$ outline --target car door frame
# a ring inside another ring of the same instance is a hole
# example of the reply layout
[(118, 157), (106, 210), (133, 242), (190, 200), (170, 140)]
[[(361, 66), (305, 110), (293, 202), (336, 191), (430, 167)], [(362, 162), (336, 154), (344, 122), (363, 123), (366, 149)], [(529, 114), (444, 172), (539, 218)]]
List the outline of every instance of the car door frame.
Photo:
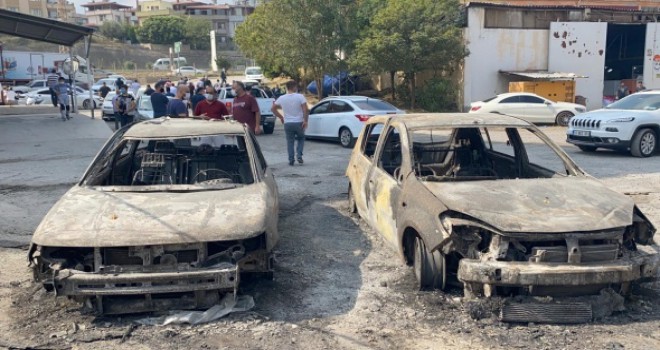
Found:
[[(547, 122), (551, 119), (554, 123), (554, 114), (551, 109), (552, 105), (547, 103), (550, 101), (539, 96), (527, 95), (520, 95), (521, 99), (524, 109), (529, 117), (529, 121), (537, 123), (542, 122), (540, 123)], [(542, 101), (541, 103), (537, 103), (533, 102), (525, 101), (525, 99), (538, 99)]]
[(345, 108), (343, 106), (341, 112), (338, 108), (336, 109), (331, 109), (331, 112), (327, 113), (324, 117), (321, 122), (321, 134), (324, 138), (331, 139), (335, 139), (339, 138), (339, 131), (342, 126), (346, 126), (343, 119), (346, 113), (354, 112), (355, 108), (351, 104), (344, 100), (338, 99), (333, 99), (330, 105), (330, 108), (333, 108), (333, 106), (339, 106), (339, 104), (344, 104), (342, 105), (347, 106), (352, 110), (348, 111), (344, 110)]
[[(404, 177), (412, 172), (412, 168), (408, 146), (408, 133), (406, 127), (401, 124), (393, 124), (388, 122), (381, 133), (378, 144), (364, 187), (366, 199), (368, 221), (385, 239), (391, 246), (397, 249), (399, 245), (397, 216), (402, 200)], [(401, 158), (400, 170), (397, 178), (390, 174), (381, 167), (381, 160), (386, 142), (391, 130), (396, 130), (399, 135)]]
[(320, 130), (322, 124), (322, 120), (327, 113), (328, 115), (328, 108), (326, 108), (326, 112), (316, 113), (311, 113), (317, 109), (321, 106), (325, 104), (329, 107), (331, 104), (332, 100), (328, 100), (326, 101), (321, 101), (311, 109), (308, 119), (308, 127), (305, 132), (305, 136), (310, 137), (321, 137)]
[[(494, 112), (498, 112), (507, 115), (516, 116), (520, 116), (524, 115), (522, 109), (524, 108), (523, 104), (520, 100), (520, 95), (515, 95), (513, 96), (509, 96), (497, 102), (497, 105), (500, 106), (500, 105), (505, 107), (504, 109), (495, 107), (493, 109)], [(502, 102), (513, 98), (518, 99), (518, 102)]]

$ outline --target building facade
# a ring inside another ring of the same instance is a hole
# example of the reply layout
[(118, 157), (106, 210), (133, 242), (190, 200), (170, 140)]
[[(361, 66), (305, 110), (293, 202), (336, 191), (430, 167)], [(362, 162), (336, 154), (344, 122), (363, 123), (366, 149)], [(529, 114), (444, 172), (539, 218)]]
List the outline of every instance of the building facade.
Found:
[(147, 19), (151, 17), (160, 16), (165, 16), (176, 15), (174, 8), (174, 4), (172, 2), (163, 0), (152, 0), (144, 1), (137, 1), (137, 9), (136, 14), (139, 24), (141, 24)]
[(85, 10), (85, 16), (87, 19), (88, 25), (93, 26), (100, 26), (107, 21), (114, 21), (122, 23), (126, 23), (137, 24), (136, 10), (133, 7), (106, 0), (94, 1), (81, 5)]
[(586, 98), (587, 109), (598, 109), (614, 94), (621, 81), (632, 87), (641, 79), (647, 88), (660, 88), (660, 39), (660, 7), (656, 1), (520, 1), (510, 0), (506, 1), (466, 1), (467, 20), (465, 39), (469, 55), (465, 58), (462, 93), (464, 110), (472, 102), (482, 100), (507, 91), (510, 83), (521, 79), (525, 72), (557, 73), (575, 76), (575, 95)]
[(8, 10), (41, 17), (59, 20), (72, 23), (77, 23), (77, 16), (74, 5), (69, 0), (0, 0), (0, 8)]

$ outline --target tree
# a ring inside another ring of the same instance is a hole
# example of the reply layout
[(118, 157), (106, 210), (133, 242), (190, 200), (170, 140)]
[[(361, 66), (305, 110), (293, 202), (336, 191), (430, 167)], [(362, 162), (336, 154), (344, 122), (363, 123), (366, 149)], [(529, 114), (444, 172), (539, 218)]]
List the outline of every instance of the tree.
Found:
[(231, 67), (231, 61), (226, 57), (222, 56), (218, 56), (216, 59), (216, 64), (219, 69), (225, 68), (228, 71)]
[(170, 45), (175, 42), (180, 41), (185, 37), (185, 19), (173, 16), (159, 16), (157, 17), (151, 17), (145, 20), (144, 22), (137, 32), (139, 41), (143, 42), (157, 44), (165, 44)]
[(421, 71), (432, 70), (448, 76), (453, 73), (461, 59), (465, 57), (467, 52), (463, 43), (460, 25), (462, 18), (459, 0), (387, 0), (387, 4), (379, 10), (370, 21), (369, 28), (357, 43), (357, 54), (352, 61), (353, 66), (372, 72), (377, 70), (390, 72), (392, 80), (396, 71), (402, 71), (409, 90), (411, 108), (415, 107), (416, 74)]
[(121, 40), (123, 36), (124, 32), (122, 26), (119, 22), (113, 21), (105, 21), (99, 28), (99, 33), (104, 36), (108, 38)]
[(187, 17), (185, 21), (184, 26), (184, 35), (183, 42), (190, 45), (190, 48), (196, 50), (206, 50), (210, 49), (210, 36), (211, 24), (208, 20), (196, 19), (191, 17)]
[(274, 0), (257, 7), (244, 23), (237, 28), (235, 40), (242, 52), (255, 60), (267, 71), (272, 71), (276, 68), (293, 76), (300, 75), (304, 78), (310, 78), (317, 82), (319, 96), (323, 96), (322, 79), (324, 74), (335, 72), (343, 66), (342, 56), (349, 54), (352, 50), (353, 43), (359, 32), (355, 27), (355, 2), (350, 0)]

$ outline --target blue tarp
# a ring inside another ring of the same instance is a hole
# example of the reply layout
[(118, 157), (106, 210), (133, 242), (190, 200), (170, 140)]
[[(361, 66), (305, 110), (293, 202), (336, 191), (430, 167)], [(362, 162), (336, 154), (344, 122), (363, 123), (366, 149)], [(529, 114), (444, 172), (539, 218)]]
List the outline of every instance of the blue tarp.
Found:
[[(341, 91), (341, 94), (353, 94), (355, 90), (354, 82), (349, 78), (351, 78), (347, 72), (341, 72), (340, 74), (333, 76), (328, 75), (324, 75), (323, 82), (323, 96), (325, 97), (332, 93), (337, 91)], [(313, 94), (317, 94), (318, 93), (316, 81), (312, 81), (307, 87), (308, 91)]]

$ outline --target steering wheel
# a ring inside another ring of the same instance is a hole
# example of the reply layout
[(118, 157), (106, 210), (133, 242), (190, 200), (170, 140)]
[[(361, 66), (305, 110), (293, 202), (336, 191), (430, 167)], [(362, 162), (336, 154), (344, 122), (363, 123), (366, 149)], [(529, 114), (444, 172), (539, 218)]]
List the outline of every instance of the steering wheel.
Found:
[(209, 172), (216, 172), (221, 176), (215, 177), (212, 179), (208, 179), (202, 182), (205, 182), (222, 178), (233, 179), (233, 175), (228, 172), (224, 170), (218, 169), (205, 169), (207, 170), (202, 170), (197, 173), (193, 178), (192, 183), (198, 183), (197, 178), (201, 175), (207, 176)]

